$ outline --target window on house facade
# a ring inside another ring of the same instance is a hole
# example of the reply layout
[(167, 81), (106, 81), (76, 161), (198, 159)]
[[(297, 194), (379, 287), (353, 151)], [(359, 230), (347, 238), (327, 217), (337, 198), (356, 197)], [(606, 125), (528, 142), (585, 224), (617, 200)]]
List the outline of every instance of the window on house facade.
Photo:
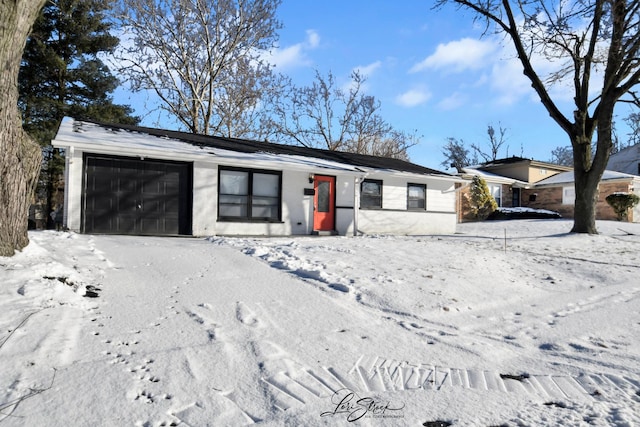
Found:
[(562, 199), (562, 203), (566, 205), (573, 205), (575, 202), (575, 189), (572, 185), (567, 187), (563, 187)]
[(219, 191), (218, 216), (219, 220), (272, 221), (281, 221), (281, 172), (276, 172), (229, 168), (221, 168), (219, 172)]
[(367, 209), (382, 209), (382, 180), (364, 180), (361, 184), (360, 204), (360, 208)]
[(426, 210), (426, 184), (411, 184), (411, 183), (407, 185), (407, 210)]
[(494, 198), (498, 206), (498, 207), (502, 207), (502, 185), (488, 185), (490, 193)]

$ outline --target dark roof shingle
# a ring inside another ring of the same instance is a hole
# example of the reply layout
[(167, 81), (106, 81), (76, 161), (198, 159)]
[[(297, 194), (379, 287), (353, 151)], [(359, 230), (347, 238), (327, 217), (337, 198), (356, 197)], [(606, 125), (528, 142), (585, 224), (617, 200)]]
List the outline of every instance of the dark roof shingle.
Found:
[(110, 129), (142, 133), (158, 137), (164, 137), (179, 140), (193, 145), (246, 153), (252, 153), (263, 152), (275, 154), (294, 155), (314, 158), (362, 167), (381, 169), (386, 169), (419, 174), (452, 176), (450, 174), (398, 159), (360, 154), (304, 147), (241, 139), (212, 136), (176, 131), (121, 124), (104, 123), (95, 121), (86, 121)]

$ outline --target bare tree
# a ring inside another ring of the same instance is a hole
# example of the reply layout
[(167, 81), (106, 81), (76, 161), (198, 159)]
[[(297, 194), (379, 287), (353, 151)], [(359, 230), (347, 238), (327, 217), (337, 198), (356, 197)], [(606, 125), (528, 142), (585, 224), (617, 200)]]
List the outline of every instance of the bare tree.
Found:
[[(598, 186), (611, 152), (614, 109), (617, 102), (633, 92), (640, 80), (640, 0), (579, 0), (572, 2), (536, 0), (513, 3), (507, 0), (439, 0), (439, 6), (452, 2), (463, 8), (472, 10), (488, 29), (493, 28), (510, 40), (522, 65), (523, 71), (551, 117), (568, 135), (572, 145), (576, 197), (572, 232), (596, 234), (597, 230), (595, 222), (595, 208), (598, 196)], [(566, 116), (551, 97), (550, 86), (561, 81), (571, 81), (574, 94), (574, 111), (571, 117)], [(536, 56), (540, 56), (557, 65), (556, 71), (545, 77), (540, 75), (534, 66)], [(603, 86), (598, 90), (591, 88), (598, 75)], [(592, 154), (591, 143), (596, 137), (596, 154)]]
[(372, 96), (363, 94), (363, 85), (366, 79), (356, 70), (351, 75), (351, 83), (347, 89), (339, 88), (331, 71), (325, 78), (316, 70), (316, 77), (311, 86), (301, 87), (292, 86), (289, 92), (274, 106), (272, 119), (269, 125), (273, 130), (275, 139), (282, 142), (317, 148), (404, 159), (408, 159), (407, 150), (418, 143), (419, 139), (415, 132), (408, 133), (394, 129), (379, 113), (381, 103)]
[(472, 144), (471, 147), (475, 155), (481, 157), (486, 162), (497, 160), (499, 151), (506, 142), (506, 137), (507, 129), (499, 126), (497, 135), (495, 129), (490, 123), (487, 127), (487, 132), (489, 147), (489, 153), (485, 152), (479, 144)]
[(22, 55), (28, 36), (45, 0), (13, 0), (0, 2), (0, 61), (2, 68), (0, 75), (0, 256), (12, 256), (16, 250), (20, 250), (28, 244), (28, 211), (38, 177), (41, 160), (40, 146), (32, 140), (22, 128), (22, 122), (18, 108), (18, 77)]
[(629, 127), (631, 131), (627, 134), (628, 140), (626, 146), (636, 145), (640, 143), (640, 113), (636, 113), (634, 112), (627, 116), (624, 120)]
[[(445, 160), (440, 164), (448, 168), (450, 167), (455, 167), (458, 172), (462, 172), (464, 167), (468, 166), (474, 163), (474, 158), (471, 157), (469, 149), (467, 149), (463, 140), (459, 140), (453, 137), (449, 137), (444, 147), (443, 145), (442, 153), (445, 157)], [(477, 158), (475, 158), (476, 162)]]
[(552, 163), (564, 166), (572, 166), (573, 162), (573, 155), (571, 146), (566, 146), (564, 147), (557, 147), (551, 151), (551, 156), (550, 163)]
[(260, 108), (261, 97), (270, 85), (273, 70), (261, 57), (274, 45), (280, 24), (275, 15), (280, 0), (123, 0), (117, 14), (122, 26), (124, 40), (118, 58), (123, 65), (120, 71), (131, 82), (133, 90), (151, 90), (163, 101), (160, 107), (176, 118), (191, 133), (244, 137), (253, 133), (259, 122), (255, 116)]

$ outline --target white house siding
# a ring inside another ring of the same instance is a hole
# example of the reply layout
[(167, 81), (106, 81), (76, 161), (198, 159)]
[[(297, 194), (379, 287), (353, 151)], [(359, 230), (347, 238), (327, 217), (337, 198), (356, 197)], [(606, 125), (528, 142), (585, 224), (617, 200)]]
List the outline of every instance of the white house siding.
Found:
[[(215, 196), (210, 199), (214, 213), (210, 220), (215, 231), (213, 234), (224, 235), (284, 236), (295, 234), (310, 234), (312, 225), (312, 210), (313, 196), (304, 195), (304, 188), (312, 188), (313, 184), (308, 183), (309, 172), (282, 171), (282, 222), (249, 222), (217, 221), (217, 189)], [(267, 169), (262, 167), (256, 166), (257, 169)]]
[[(411, 235), (455, 233), (457, 220), (455, 208), (456, 198), (453, 182), (449, 181), (439, 180), (416, 176), (385, 176), (380, 174), (366, 176), (371, 179), (379, 179), (383, 181), (382, 209), (359, 209), (358, 213), (357, 226), (359, 232), (369, 234), (400, 234)], [(412, 210), (407, 210), (407, 187), (408, 183), (417, 184), (426, 184), (426, 210), (422, 211)]]
[(276, 223), (227, 222), (217, 221), (217, 194), (209, 199), (215, 214), (211, 218), (215, 221), (212, 225), (214, 232), (208, 234), (229, 235), (282, 236), (291, 235), (310, 235), (313, 230), (313, 202), (314, 196), (304, 194), (304, 189), (313, 189), (313, 183), (309, 183), (309, 174), (336, 176), (336, 207), (336, 229), (338, 234), (345, 235), (353, 232), (353, 185), (354, 179), (353, 175), (337, 176), (329, 171), (284, 171), (282, 174), (282, 222)]
[(217, 201), (217, 196), (218, 188), (217, 184), (218, 178), (218, 168), (216, 164), (209, 162), (196, 161), (193, 165), (193, 192), (192, 209), (193, 213), (192, 228), (193, 235), (200, 236), (216, 235)]
[[(634, 223), (640, 223), (640, 203), (633, 208), (633, 214), (632, 219)], [(633, 186), (633, 193), (640, 197), (640, 179), (634, 179)]]
[(83, 172), (83, 153), (76, 150), (66, 149), (65, 160), (66, 164), (65, 171), (65, 180), (64, 209), (65, 215), (64, 222), (66, 227), (74, 231), (80, 231), (81, 227), (81, 211)]
[(359, 232), (369, 234), (423, 235), (438, 234), (452, 234), (456, 232), (456, 213), (439, 213), (408, 211), (404, 212), (364, 210), (359, 210), (358, 227)]

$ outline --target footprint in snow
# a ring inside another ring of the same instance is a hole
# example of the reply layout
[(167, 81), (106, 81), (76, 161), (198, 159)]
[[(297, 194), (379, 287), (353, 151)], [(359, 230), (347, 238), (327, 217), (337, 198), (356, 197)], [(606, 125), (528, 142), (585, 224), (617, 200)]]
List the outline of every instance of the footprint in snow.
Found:
[(247, 308), (245, 304), (241, 302), (236, 302), (236, 318), (242, 323), (246, 325), (254, 327), (259, 327), (260, 323), (259, 319), (256, 317), (254, 312)]

